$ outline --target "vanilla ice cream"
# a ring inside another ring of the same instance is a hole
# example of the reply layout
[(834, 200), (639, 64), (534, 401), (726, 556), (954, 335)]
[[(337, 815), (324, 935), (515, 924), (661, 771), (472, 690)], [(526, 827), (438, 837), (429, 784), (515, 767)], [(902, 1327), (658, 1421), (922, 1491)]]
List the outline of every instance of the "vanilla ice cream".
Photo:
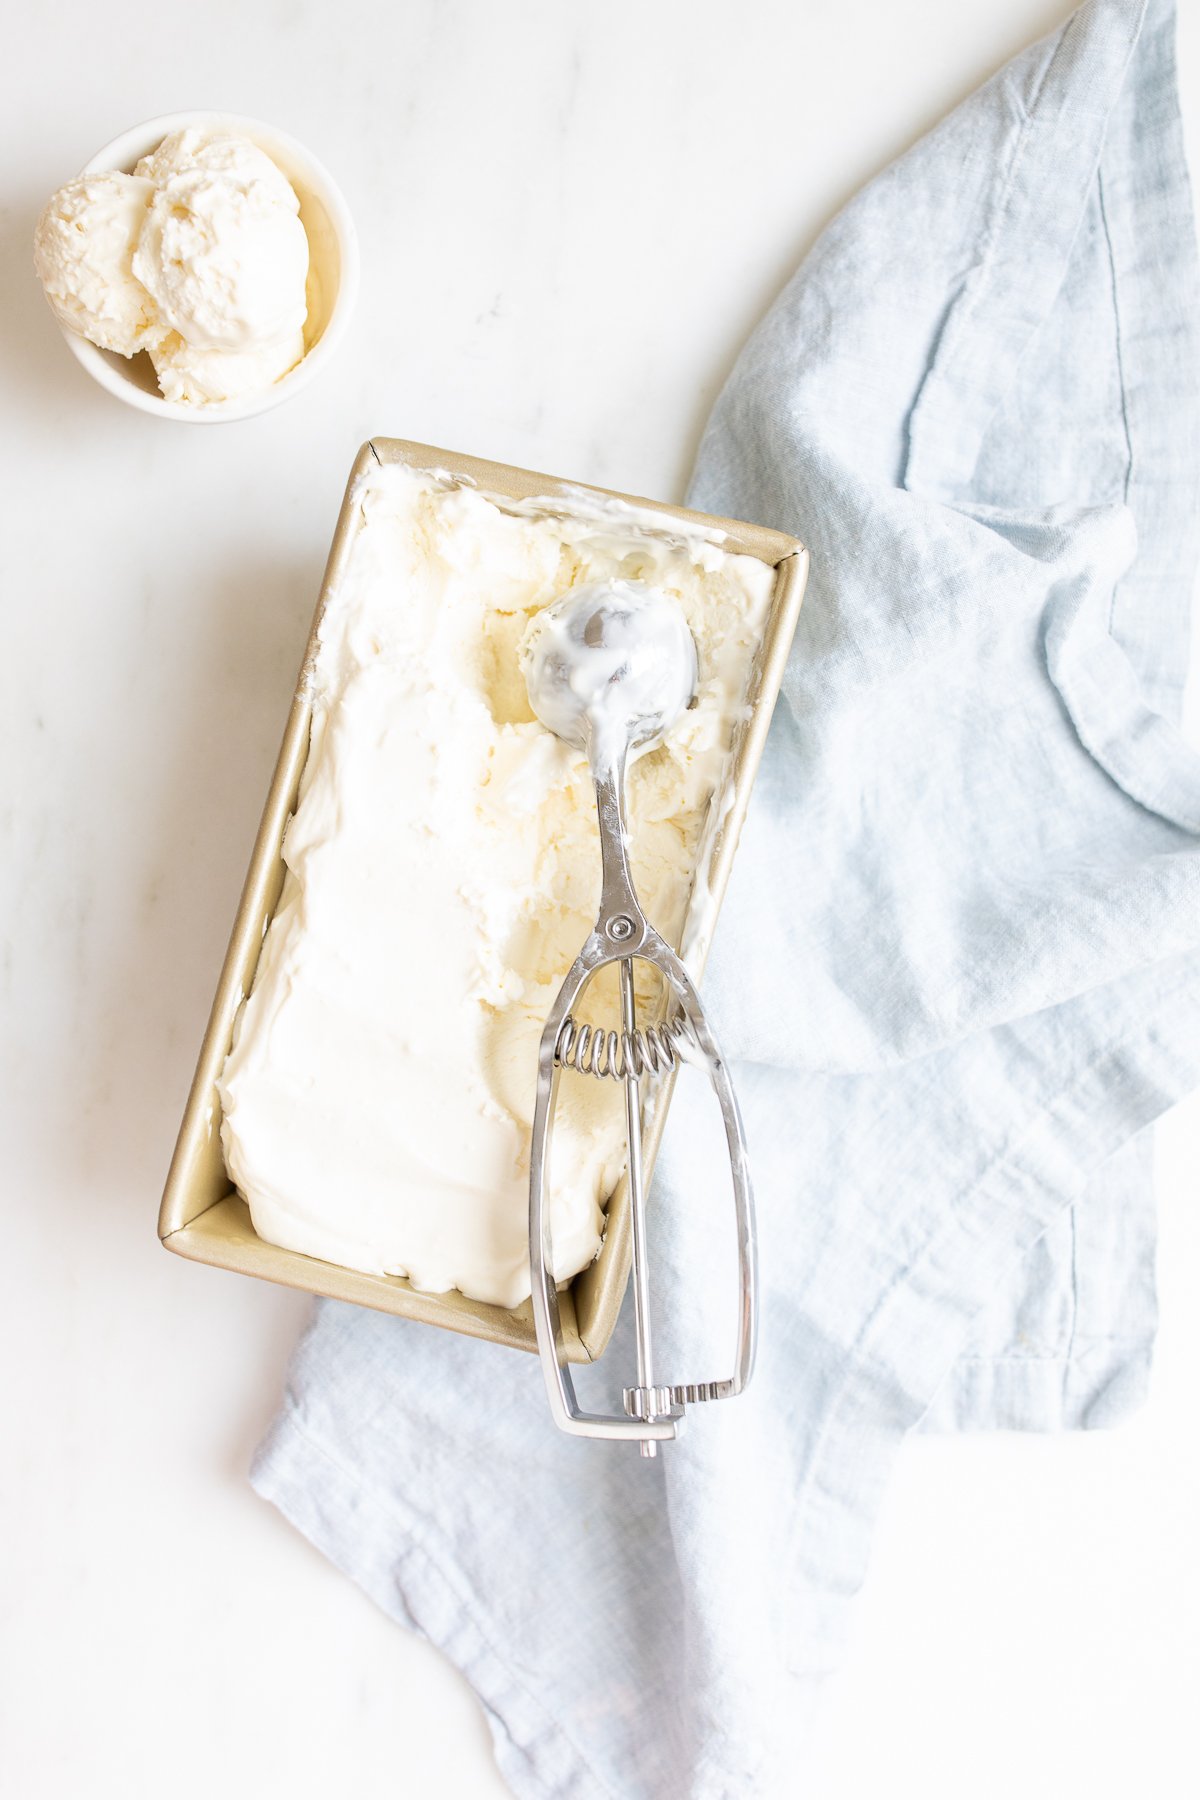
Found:
[(165, 398), (197, 405), (242, 397), (268, 388), (303, 357), (309, 247), (295, 190), (268, 155), (239, 133), (186, 129), (169, 136), (129, 174), (84, 175), (57, 192), (43, 213), (35, 237), (35, 264), (50, 303), (63, 324), (104, 348), (129, 356), (148, 350)]
[(57, 192), (43, 210), (35, 236), (35, 267), (50, 306), (62, 324), (100, 347), (130, 357), (150, 346), (160, 334), (154, 302), (132, 271), (133, 252), (154, 191), (151, 181), (127, 174), (105, 173), (78, 177)]
[[(533, 718), (519, 651), (534, 616), (565, 591), (593, 581), (647, 581), (679, 602), (699, 655), (696, 699), (658, 744), (634, 755), (627, 780), (633, 877), (648, 918), (684, 949), (706, 901), (705, 868), (729, 775), (731, 741), (770, 604), (774, 571), (752, 558), (722, 550), (718, 533), (671, 528), (618, 502), (497, 501), (467, 485), (391, 463), (360, 482), (357, 532), (322, 619), (310, 682), (313, 727), (297, 809), (284, 837), (285, 883), (220, 1082), (226, 1162), (264, 1240), (358, 1270), (408, 1276), (415, 1286), (514, 1307), (528, 1295), (528, 1155), (539, 1037), (553, 995), (594, 921), (600, 870), (594, 794), (586, 759)], [(553, 1144), (551, 1215), (557, 1278), (570, 1278), (597, 1254), (605, 1205), (625, 1165), (623, 1098), (619, 1085), (571, 1075), (561, 1084)], [(579, 1011), (600, 1023), (611, 1000), (599, 977)]]

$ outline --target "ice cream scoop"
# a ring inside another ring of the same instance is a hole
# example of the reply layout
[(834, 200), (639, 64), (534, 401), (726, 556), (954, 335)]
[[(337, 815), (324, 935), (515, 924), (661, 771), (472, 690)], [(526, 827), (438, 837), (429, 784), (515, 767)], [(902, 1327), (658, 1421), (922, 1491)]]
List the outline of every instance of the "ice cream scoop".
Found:
[[(753, 1207), (744, 1135), (736, 1098), (688, 970), (640, 910), (630, 871), (623, 791), (628, 753), (666, 730), (687, 706), (697, 687), (696, 647), (681, 610), (668, 594), (644, 583), (616, 579), (575, 589), (539, 612), (522, 644), (521, 659), (531, 707), (544, 725), (567, 743), (586, 750), (595, 787), (602, 865), (601, 900), (596, 924), (561, 987), (542, 1032), (530, 1160), (530, 1247), (533, 1311), (548, 1394), (557, 1424), (574, 1434), (636, 1440), (643, 1456), (656, 1456), (658, 1442), (678, 1435), (686, 1402), (726, 1398), (741, 1392), (752, 1371), (756, 1329), (756, 1277)], [(723, 1381), (662, 1386), (653, 1377), (642, 1145), (642, 1083), (685, 1056), (706, 1066), (721, 1107), (732, 1172), (740, 1271), (738, 1343), (734, 1376)], [(547, 1199), (552, 1127), (559, 1074), (564, 1068), (586, 1077), (618, 1079), (624, 1087), (637, 1369), (637, 1385), (624, 1390), (625, 1417), (581, 1412), (577, 1403), (562, 1343)], [(571, 1009), (596, 971), (618, 962), (622, 1028), (606, 1030), (577, 1024)], [(646, 1032), (637, 1026), (634, 958), (653, 964), (665, 979), (676, 1008), (673, 1017)]]
[(594, 775), (615, 765), (628, 751), (660, 736), (690, 703), (697, 687), (696, 647), (680, 606), (660, 589), (641, 582), (616, 580), (587, 584), (566, 594), (536, 615), (522, 646), (521, 659), (531, 706), (540, 721), (560, 739), (587, 752)]
[(177, 333), (192, 351), (247, 352), (286, 338), (299, 344), (306, 313), (305, 285), (310, 253), (296, 194), (285, 176), (263, 151), (242, 136), (189, 131), (174, 133), (137, 165), (136, 175), (153, 184), (132, 262), (133, 272), (152, 298), (165, 331)]
[(117, 171), (80, 176), (59, 189), (43, 209), (35, 234), (34, 265), (47, 299), (61, 325), (102, 348), (129, 358), (150, 346), (162, 335), (153, 301), (132, 270), (132, 256), (153, 190), (150, 180)]

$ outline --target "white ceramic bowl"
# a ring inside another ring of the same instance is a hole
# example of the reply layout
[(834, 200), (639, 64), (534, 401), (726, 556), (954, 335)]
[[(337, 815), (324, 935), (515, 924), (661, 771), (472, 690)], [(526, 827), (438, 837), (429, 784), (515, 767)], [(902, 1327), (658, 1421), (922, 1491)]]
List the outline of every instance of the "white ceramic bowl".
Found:
[(63, 326), (63, 335), (73, 354), (100, 385), (118, 398), (150, 414), (194, 424), (215, 424), (248, 418), (278, 405), (306, 387), (331, 358), (346, 328), (357, 297), (359, 266), (357, 234), (342, 194), (324, 167), (295, 139), (256, 120), (220, 112), (187, 112), (162, 116), (133, 127), (95, 154), (80, 173), (87, 174), (113, 170), (128, 172), (169, 134), (186, 128), (225, 129), (247, 137), (267, 153), (292, 183), (300, 203), (300, 217), (309, 239), (308, 316), (304, 330), (307, 352), (295, 368), (269, 387), (239, 399), (191, 406), (163, 398), (149, 357), (144, 352), (130, 359), (101, 349)]

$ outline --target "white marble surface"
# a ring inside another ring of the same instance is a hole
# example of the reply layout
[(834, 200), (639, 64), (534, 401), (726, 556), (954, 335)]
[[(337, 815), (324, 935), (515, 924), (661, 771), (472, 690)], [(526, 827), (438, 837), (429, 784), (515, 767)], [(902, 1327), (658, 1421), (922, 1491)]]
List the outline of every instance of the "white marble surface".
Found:
[[(0, 1790), (18, 1800), (360, 1795), (500, 1796), (481, 1714), (438, 1656), (393, 1627), (250, 1493), (243, 1476), (306, 1307), (300, 1297), (165, 1257), (153, 1235), (156, 1204), (347, 468), (368, 433), (406, 435), (669, 498), (679, 493), (703, 415), (742, 337), (819, 226), (853, 189), (1013, 50), (1066, 14), (1058, 0), (643, 1), (401, 0), (325, 8), (300, 0), (159, 10), (65, 0), (8, 19), (0, 370), (3, 412), (4, 576), (5, 1209)], [(1129, 1429), (1083, 1441), (915, 1442), (892, 1489), (852, 1661), (832, 1692), (824, 1740), (803, 1791), (834, 1800), (895, 1791), (897, 1769), (919, 1776), (924, 1797), (1192, 1795), (1197, 1763), (1187, 1714), (1200, 1677), (1200, 1471), (1196, 1449), (1199, 1107), (1191, 1105), (1161, 1132), (1164, 1331), (1151, 1406)], [(212, 432), (147, 420), (99, 392), (67, 354), (32, 280), (28, 244), (41, 201), (97, 147), (137, 119), (201, 105), (269, 119), (308, 142), (340, 178), (362, 229), (364, 292), (350, 339), (326, 379), (278, 413)], [(1190, 9), (1182, 51), (1190, 115), (1200, 114), (1200, 22)]]

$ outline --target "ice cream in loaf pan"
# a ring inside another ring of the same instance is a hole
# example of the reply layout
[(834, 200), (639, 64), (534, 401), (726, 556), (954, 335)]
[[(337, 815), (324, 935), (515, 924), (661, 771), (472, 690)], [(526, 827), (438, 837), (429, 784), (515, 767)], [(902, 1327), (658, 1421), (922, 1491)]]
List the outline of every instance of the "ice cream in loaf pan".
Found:
[[(225, 1158), (263, 1239), (352, 1269), (407, 1276), (414, 1286), (513, 1307), (528, 1295), (527, 1163), (539, 1034), (551, 997), (592, 923), (599, 892), (598, 838), (587, 762), (533, 720), (517, 650), (533, 615), (570, 587), (615, 576), (654, 583), (679, 599), (697, 644), (700, 674), (697, 700), (659, 744), (635, 757), (628, 780), (633, 875), (648, 915), (684, 952), (705, 928), (705, 870), (754, 653), (770, 607), (773, 571), (753, 557), (726, 552), (713, 531), (673, 529), (616, 501), (499, 501), (459, 481), (393, 463), (365, 475), (357, 492), (358, 525), (341, 578), (327, 598), (310, 673), (313, 727), (298, 804), (284, 840), (285, 884), (220, 1082)], [(573, 1076), (562, 1083), (554, 1136), (552, 1213), (557, 1277), (567, 1280), (596, 1255), (605, 1204), (625, 1165), (622, 1095), (616, 1085)], [(586, 1016), (608, 1020), (600, 981), (588, 990)]]

